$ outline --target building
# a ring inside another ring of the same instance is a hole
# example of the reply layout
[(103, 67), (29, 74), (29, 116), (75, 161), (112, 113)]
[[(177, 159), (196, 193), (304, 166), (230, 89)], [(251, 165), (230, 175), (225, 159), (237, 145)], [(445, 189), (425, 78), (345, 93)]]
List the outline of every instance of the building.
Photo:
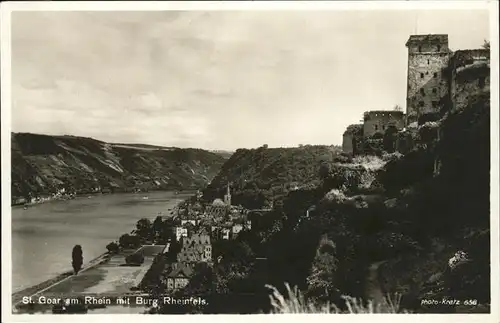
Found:
[(162, 281), (166, 286), (167, 290), (172, 291), (181, 289), (187, 286), (191, 277), (193, 274), (193, 268), (192, 264), (182, 263), (174, 263), (168, 267), (166, 273), (163, 274)]
[(230, 183), (228, 183), (227, 186), (227, 192), (224, 196), (224, 202), (227, 206), (231, 206), (231, 198), (230, 187)]
[[(396, 150), (400, 152), (409, 151), (414, 145), (414, 137), (420, 126), (425, 124), (429, 126), (440, 119), (447, 113), (462, 109), (468, 105), (470, 100), (479, 95), (487, 94), (490, 89), (490, 49), (476, 49), (451, 51), (448, 45), (448, 35), (436, 34), (438, 35), (411, 35), (406, 44), (408, 51), (407, 84), (406, 115), (399, 111), (369, 111), (365, 113), (362, 128), (361, 144), (356, 140), (355, 129), (360, 125), (350, 125), (344, 133), (343, 138), (343, 152), (357, 154), (357, 150), (367, 142), (362, 139), (372, 136), (377, 133), (384, 133), (388, 126), (394, 125), (397, 130), (402, 130), (396, 141)], [(437, 130), (435, 135), (439, 138), (441, 130)]]
[(471, 50), (459, 50), (455, 52), (450, 61), (450, 102), (452, 111), (463, 109), (467, 104), (470, 95), (479, 94), (489, 91), (490, 87), (490, 51), (486, 49), (475, 49)]
[(212, 262), (212, 248), (209, 234), (193, 234), (190, 236), (182, 237), (181, 244), (181, 249), (177, 256), (177, 260), (184, 263), (199, 262)]
[(406, 44), (408, 51), (407, 90), (406, 109), (406, 124), (410, 124), (416, 122), (422, 123), (426, 121), (418, 121), (424, 116), (436, 119), (440, 111), (441, 100), (448, 95), (447, 69), (452, 52), (450, 50), (448, 46), (448, 35), (438, 34), (433, 35), (411, 35)]
[(211, 219), (219, 219), (224, 217), (228, 215), (230, 211), (229, 207), (226, 205), (208, 205), (205, 210), (205, 216)]
[(181, 226), (183, 226), (188, 223), (190, 223), (194, 226), (196, 226), (198, 222), (196, 219), (192, 218), (185, 218), (187, 219), (182, 219), (181, 222)]
[(221, 239), (228, 240), (229, 240), (230, 236), (231, 229), (229, 228), (222, 228), (220, 232), (220, 235)]
[(406, 44), (408, 51), (408, 80), (407, 103), (407, 126), (415, 121), (419, 124), (440, 119), (446, 111), (461, 109), (466, 106), (470, 95), (479, 94), (489, 91), (490, 79), (490, 51), (486, 49), (459, 50), (454, 52), (448, 48), (448, 35), (412, 35)]
[(364, 116), (363, 131), (363, 137), (368, 137), (372, 136), (377, 133), (384, 134), (387, 129), (391, 126), (393, 126), (398, 130), (403, 129), (405, 124), (404, 117), (404, 113), (401, 111), (397, 111), (382, 110), (378, 111), (371, 111), (365, 112)]
[(183, 237), (187, 237), (188, 236), (188, 232), (187, 228), (185, 228), (181, 226), (176, 226), (175, 228), (175, 232), (177, 241), (181, 241), (179, 240)]

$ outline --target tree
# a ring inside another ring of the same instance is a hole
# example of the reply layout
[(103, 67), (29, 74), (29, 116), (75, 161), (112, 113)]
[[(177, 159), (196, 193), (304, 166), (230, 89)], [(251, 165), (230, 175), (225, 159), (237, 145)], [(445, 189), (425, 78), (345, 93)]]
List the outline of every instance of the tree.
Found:
[(72, 266), (74, 270), (76, 276), (81, 269), (83, 264), (83, 254), (82, 247), (79, 245), (75, 245), (72, 252)]
[(152, 225), (152, 230), (154, 234), (155, 239), (161, 238), (160, 237), (162, 232), (163, 226), (163, 221), (161, 216), (157, 216), (154, 221)]
[(335, 244), (327, 236), (323, 236), (318, 247), (316, 255), (312, 265), (310, 274), (307, 278), (308, 289), (311, 296), (320, 297), (328, 297), (331, 291), (335, 291), (335, 274), (338, 265), (338, 261), (335, 256)]
[(107, 249), (109, 253), (113, 254), (118, 253), (119, 249), (119, 245), (115, 242), (113, 242), (109, 243), (106, 247), (106, 249)]
[(402, 110), (401, 106), (397, 104), (396, 106), (395, 104), (394, 111), (402, 111)]
[(484, 44), (481, 46), (485, 49), (490, 50), (490, 41), (484, 40)]
[(152, 225), (150, 220), (146, 218), (143, 218), (138, 221), (136, 225), (136, 233), (141, 239), (146, 240), (150, 240), (152, 237)]
[(140, 245), (140, 238), (136, 235), (123, 234), (119, 239), (119, 246), (123, 248), (130, 249), (138, 248)]
[(144, 256), (139, 253), (135, 253), (126, 257), (126, 263), (129, 265), (136, 265), (134, 266), (141, 265), (144, 261)]
[(321, 161), (319, 167), (319, 176), (322, 180), (328, 177), (330, 173), (330, 165), (325, 161)]

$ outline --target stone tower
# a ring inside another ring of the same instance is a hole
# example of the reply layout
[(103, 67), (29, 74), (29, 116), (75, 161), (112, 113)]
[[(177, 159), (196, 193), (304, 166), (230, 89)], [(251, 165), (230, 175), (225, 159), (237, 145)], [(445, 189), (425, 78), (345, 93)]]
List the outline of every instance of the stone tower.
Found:
[(407, 91), (406, 114), (406, 123), (409, 124), (415, 122), (435, 119), (440, 110), (442, 102), (441, 99), (446, 97), (448, 93), (448, 76), (446, 71), (451, 54), (448, 45), (448, 35), (436, 35), (412, 35), (407, 42), (408, 54)]
[(228, 181), (227, 188), (227, 192), (225, 196), (224, 197), (224, 201), (226, 205), (230, 206), (231, 204), (231, 197), (230, 188), (230, 184)]

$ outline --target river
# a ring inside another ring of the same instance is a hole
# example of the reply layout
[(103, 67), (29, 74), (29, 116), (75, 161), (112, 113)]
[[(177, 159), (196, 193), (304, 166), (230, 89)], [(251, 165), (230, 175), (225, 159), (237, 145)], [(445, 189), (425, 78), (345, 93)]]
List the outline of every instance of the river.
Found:
[(77, 243), (83, 247), (84, 264), (106, 251), (105, 246), (112, 241), (117, 241), (120, 236), (133, 230), (137, 221), (142, 218), (154, 219), (161, 211), (164, 216), (171, 214), (169, 210), (189, 195), (183, 194), (177, 195), (173, 192), (150, 192), (139, 194), (124, 194), (96, 195), (91, 198), (85, 197), (80, 197), (73, 200), (48, 202), (30, 207), (26, 210), (21, 207), (12, 207), (12, 287), (15, 292), (42, 282), (56, 276), (61, 273), (72, 269), (71, 262), (71, 255), (72, 249)]

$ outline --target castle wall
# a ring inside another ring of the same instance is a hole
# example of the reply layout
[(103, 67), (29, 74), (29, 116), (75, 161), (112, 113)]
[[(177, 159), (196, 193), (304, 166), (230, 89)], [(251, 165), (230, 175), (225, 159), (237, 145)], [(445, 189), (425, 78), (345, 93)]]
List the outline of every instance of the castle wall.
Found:
[(410, 53), (428, 53), (445, 52), (449, 52), (448, 41), (447, 35), (412, 35), (408, 41), (406, 45)]
[(457, 50), (450, 61), (450, 67), (452, 71), (451, 76), (450, 96), (452, 105), (451, 110), (455, 111), (463, 109), (467, 104), (470, 96), (480, 94), (490, 90), (490, 50), (480, 49), (474, 50)]
[(363, 135), (363, 124), (353, 124), (349, 125), (343, 135), (342, 150), (346, 153), (353, 154), (353, 155), (359, 152)]
[(352, 134), (348, 133), (344, 133), (343, 136), (342, 148), (343, 152), (351, 154), (353, 153), (353, 141), (354, 137)]
[(407, 123), (416, 122), (422, 115), (439, 113), (442, 103), (441, 99), (448, 95), (448, 85), (446, 71), (448, 65), (450, 54), (447, 52), (440, 52), (438, 53), (410, 53), (408, 60), (408, 79), (407, 102)]
[(366, 137), (371, 136), (377, 133), (383, 134), (387, 129), (390, 125), (394, 125), (400, 131), (404, 126), (404, 115), (402, 111), (371, 111), (366, 113), (364, 117), (363, 132), (363, 136)]

